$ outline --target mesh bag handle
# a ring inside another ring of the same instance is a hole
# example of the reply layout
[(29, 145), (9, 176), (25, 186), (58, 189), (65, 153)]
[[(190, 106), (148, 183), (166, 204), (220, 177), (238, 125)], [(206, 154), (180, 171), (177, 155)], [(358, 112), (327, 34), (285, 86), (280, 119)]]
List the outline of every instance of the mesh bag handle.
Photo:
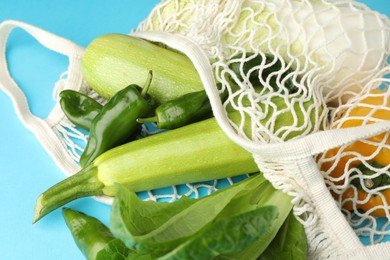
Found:
[[(314, 133), (304, 137), (282, 143), (276, 143), (264, 144), (252, 142), (242, 137), (236, 133), (230, 124), (225, 110), (220, 101), (209, 59), (202, 48), (196, 43), (187, 37), (177, 34), (171, 34), (163, 32), (137, 32), (132, 35), (154, 42), (160, 42), (187, 55), (197, 70), (210, 100), (215, 118), (228, 137), (252, 153), (258, 164), (260, 169), (271, 182), (275, 183), (272, 175), (266, 167), (262, 167), (263, 162), (287, 163), (295, 165), (296, 169), (292, 174), (297, 183), (302, 183), (310, 187), (308, 192), (314, 205), (321, 205), (316, 208), (316, 213), (321, 216), (319, 221), (327, 226), (327, 243), (330, 248), (337, 248), (337, 253), (333, 253), (333, 257), (339, 257), (339, 259), (386, 259), (390, 243), (383, 243), (379, 245), (363, 246), (358, 237), (340, 211), (325, 184), (323, 177), (313, 156), (331, 149), (390, 130), (390, 121), (379, 122), (374, 124), (342, 129), (333, 129)], [(308, 233), (309, 239), (322, 239), (316, 231), (312, 234)], [(296, 215), (299, 215), (299, 209), (294, 208)], [(325, 255), (332, 254), (328, 251)]]
[[(273, 172), (262, 165), (264, 162), (268, 164), (292, 164), (296, 168), (289, 174), (298, 185), (306, 185), (310, 184), (308, 192), (312, 205), (321, 205), (315, 210), (322, 222), (327, 228), (325, 236), (319, 233), (308, 234), (308, 240), (326, 238), (331, 245), (325, 254), (333, 257), (340, 255), (341, 259), (349, 258), (360, 259), (386, 259), (388, 243), (364, 247), (337, 207), (325, 185), (321, 173), (312, 156), (333, 148), (350, 143), (356, 140), (369, 137), (390, 129), (390, 122), (386, 121), (369, 125), (345, 129), (335, 129), (319, 132), (283, 143), (265, 143), (252, 142), (237, 134), (230, 123), (224, 108), (219, 99), (219, 94), (215, 86), (213, 71), (206, 53), (198, 43), (185, 36), (161, 32), (136, 32), (132, 35), (149, 40), (164, 43), (172, 48), (184, 53), (190, 58), (198, 72), (210, 99), (215, 117), (221, 127), (230, 139), (253, 153), (260, 169), (273, 184), (277, 184), (278, 179), (273, 179)], [(80, 59), (83, 52), (83, 48), (65, 39), (33, 26), (17, 21), (6, 21), (0, 24), (0, 45), (2, 49), (0, 60), (0, 86), (12, 99), (17, 115), (23, 123), (37, 138), (45, 149), (62, 171), (69, 175), (77, 171), (79, 167), (68, 153), (66, 145), (54, 126), (64, 118), (57, 104), (47, 119), (41, 119), (30, 112), (26, 98), (23, 92), (15, 82), (9, 73), (6, 61), (5, 50), (6, 44), (9, 34), (13, 29), (18, 27), (23, 29), (34, 37), (44, 46), (52, 50), (69, 57), (68, 77), (64, 87), (79, 90), (82, 86), (82, 80)], [(298, 216), (300, 208), (295, 206), (294, 211)], [(306, 220), (302, 220), (305, 224), (310, 223)], [(335, 248), (338, 252), (332, 252)], [(294, 176), (295, 172), (300, 175)]]
[(181, 35), (162, 32), (137, 32), (132, 35), (156, 42), (161, 42), (187, 55), (198, 72), (204, 86), (206, 93), (208, 94), (215, 118), (228, 137), (263, 160), (273, 160), (276, 158), (281, 161), (288, 160), (297, 160), (306, 158), (346, 144), (378, 134), (382, 132), (390, 130), (390, 121), (379, 122), (374, 124), (342, 129), (332, 129), (311, 134), (305, 137), (293, 140), (283, 143), (271, 143), (267, 144), (255, 143), (240, 136), (236, 133), (229, 123), (228, 117), (223, 107), (219, 97), (219, 93), (215, 86), (216, 85), (210, 64), (207, 56), (201, 47), (190, 39)]
[(23, 91), (13, 79), (9, 72), (6, 60), (6, 44), (11, 31), (17, 28), (21, 28), (36, 39), (40, 44), (49, 49), (69, 57), (68, 77), (65, 83), (65, 88), (80, 89), (82, 84), (81, 65), (81, 59), (84, 49), (76, 44), (68, 40), (29, 24), (18, 21), (10, 20), (0, 23), (0, 87), (11, 99), (18, 117), (22, 122), (26, 128), (30, 130), (59, 167), (64, 172), (68, 174), (77, 171), (79, 167), (70, 156), (66, 149), (66, 145), (59, 136), (59, 132), (55, 131), (54, 126), (65, 116), (61, 112), (58, 102), (46, 119), (42, 119), (36, 116), (30, 111), (26, 97)]

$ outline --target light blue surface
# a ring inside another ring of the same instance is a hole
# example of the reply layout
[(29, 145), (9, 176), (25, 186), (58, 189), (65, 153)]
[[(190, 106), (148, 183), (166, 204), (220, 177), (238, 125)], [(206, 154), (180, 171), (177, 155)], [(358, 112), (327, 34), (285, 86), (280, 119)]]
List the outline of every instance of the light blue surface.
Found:
[[(29, 259), (70, 259), (75, 260), (84, 258), (76, 246), (62, 218), (60, 210), (56, 211), (34, 225), (31, 224), (35, 201), (41, 192), (64, 178), (64, 174), (60, 171), (35, 138), (22, 124), (17, 117), (9, 97), (0, 90), (0, 182), (2, 187), (0, 191), (0, 259), (10, 260)], [(0, 21), (11, 19), (23, 21), (32, 24), (73, 41), (84, 47), (97, 36), (112, 32), (127, 33), (145, 18), (158, 1), (154, 0), (135, 1), (115, 0), (111, 1), (93, 0), (72, 1), (66, 0), (49, 1), (45, 0), (38, 1), (24, 0), (0, 0)], [(46, 117), (53, 105), (52, 89), (60, 74), (66, 70), (68, 65), (66, 57), (52, 52), (44, 48), (31, 37), (21, 30), (12, 32), (8, 47), (9, 68), (15, 79), (26, 93), (28, 98), (31, 110), (40, 117)], [(69, 204), (69, 206), (100, 218), (108, 225), (110, 208), (88, 198)]]
[[(0, 220), (0, 259), (83, 259), (82, 255), (76, 247), (58, 209), (34, 225), (31, 224), (35, 201), (41, 192), (64, 178), (63, 174), (43, 149), (32, 134), (24, 127), (17, 117), (10, 99), (0, 90), (0, 181), (1, 185), (0, 194), (1, 201)], [(71, 1), (67, 0), (50, 1), (46, 0), (37, 1), (25, 0), (0, 0), (0, 21), (11, 19), (23, 21), (32, 24), (69, 39), (85, 47), (91, 40), (100, 35), (111, 32), (127, 33), (146, 17), (158, 0), (131, 1), (119, 0), (108, 1), (96, 0)], [(53, 105), (52, 96), (52, 88), (61, 73), (65, 71), (68, 65), (65, 57), (45, 49), (24, 32), (18, 30), (12, 33), (8, 47), (9, 66), (12, 74), (27, 95), (31, 110), (40, 117), (46, 117)], [(88, 198), (72, 202), (68, 206), (99, 218), (108, 224), (110, 208)], [(390, 15), (390, 0), (362, 0), (374, 9)]]

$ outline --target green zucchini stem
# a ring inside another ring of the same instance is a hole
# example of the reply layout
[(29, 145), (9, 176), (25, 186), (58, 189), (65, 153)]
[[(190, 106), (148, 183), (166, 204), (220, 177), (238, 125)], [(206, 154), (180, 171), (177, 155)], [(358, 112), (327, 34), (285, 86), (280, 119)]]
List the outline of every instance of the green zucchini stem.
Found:
[(78, 173), (63, 180), (52, 187), (40, 195), (37, 201), (35, 206), (34, 211), (33, 223), (37, 222), (41, 218), (52, 211), (78, 198), (90, 196), (103, 195), (104, 184), (98, 180), (97, 175), (97, 168), (92, 164), (87, 167), (83, 169)]

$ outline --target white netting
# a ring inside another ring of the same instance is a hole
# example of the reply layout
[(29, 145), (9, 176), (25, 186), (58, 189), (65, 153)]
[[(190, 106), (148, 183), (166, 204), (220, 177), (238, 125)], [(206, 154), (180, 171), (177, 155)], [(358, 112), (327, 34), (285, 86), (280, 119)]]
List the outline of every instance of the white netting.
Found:
[[(158, 4), (145, 21), (137, 28), (135, 35), (144, 32), (161, 32), (183, 36), (189, 42), (178, 43), (192, 59), (199, 58), (191, 53), (199, 47), (210, 63), (215, 80), (223, 84), (221, 90), (229, 92), (228, 98), (221, 107), (224, 111), (239, 110), (241, 121), (232, 121), (216, 115), (217, 120), (227, 135), (253, 153), (259, 168), (273, 185), (292, 196), (295, 216), (304, 224), (309, 244), (309, 257), (321, 259), (330, 257), (388, 259), (390, 245), (383, 243), (384, 236), (389, 235), (390, 171), (386, 160), (389, 156), (389, 132), (380, 133), (377, 129), (389, 129), (389, 124), (377, 125), (372, 123), (389, 121), (390, 117), (389, 63), (388, 58), (390, 51), (390, 23), (388, 18), (352, 0), (215, 0), (166, 0)], [(28, 107), (17, 89), (17, 85), (9, 79), (7, 74), (0, 74), (0, 81), (8, 94), (14, 98), (16, 109), (23, 122), (31, 129), (64, 172), (69, 175), (80, 169), (77, 163), (87, 140), (87, 133), (73, 126), (64, 116), (57, 105), (47, 120), (39, 120), (27, 113)], [(88, 94), (101, 102), (106, 102), (84, 84), (80, 72), (80, 58), (83, 51), (72, 44), (26, 24), (11, 21), (0, 25), (3, 39), (15, 26), (20, 26), (28, 31), (46, 46), (71, 57), (71, 65), (68, 73), (62, 75), (53, 94), (56, 100), (61, 89), (73, 88)], [(240, 179), (229, 178), (205, 183), (177, 185), (168, 190), (146, 191), (143, 195), (145, 199), (172, 201), (183, 195), (196, 197), (213, 192), (221, 185), (228, 185)], [(361, 125), (372, 125), (368, 127), (336, 132), (330, 129), (342, 129)], [(376, 246), (362, 247), (357, 235), (367, 239), (367, 244)], [(213, 111), (221, 105), (214, 98)], [(7, 72), (6, 64), (0, 64), (0, 69)], [(145, 135), (156, 131), (144, 128)], [(378, 206), (368, 207), (374, 199)], [(210, 97), (210, 86), (204, 85)], [(99, 199), (105, 202), (111, 202), (105, 197)], [(205, 84), (208, 75), (202, 78)], [(364, 137), (358, 141), (356, 136)], [(380, 162), (380, 167), (374, 161)]]
[[(371, 95), (381, 95), (382, 103), (377, 100), (370, 107), (371, 111), (362, 116), (361, 125), (390, 119), (388, 96), (388, 81), (385, 77), (389, 71), (387, 60), (390, 50), (390, 24), (387, 18), (354, 1), (297, 0), (241, 1), (190, 1), (163, 1), (139, 27), (137, 31), (160, 31), (184, 35), (202, 48), (210, 60), (216, 80), (229, 92), (229, 99), (223, 104), (227, 111), (232, 108), (241, 113), (241, 122), (230, 122), (238, 135), (258, 144), (276, 143), (299, 138), (314, 132), (340, 127), (346, 116), (356, 103)], [(387, 192), (390, 184), (383, 181), (372, 189), (365, 188), (368, 180), (389, 179), (388, 133), (362, 141), (376, 149), (352, 151), (342, 148), (330, 159), (323, 155), (317, 155), (318, 166), (332, 195), (355, 189), (355, 195), (344, 198), (340, 195), (337, 206), (341, 209), (344, 204), (353, 203), (352, 210), (343, 209), (346, 218), (357, 234), (368, 238), (368, 244), (376, 244), (390, 233), (386, 220), (390, 220)], [(345, 253), (342, 243), (338, 243), (326, 221), (329, 217), (322, 217), (312, 196), (314, 189), (307, 180), (307, 176), (299, 162), (281, 160), (265, 161), (262, 154), (255, 154), (259, 167), (273, 184), (294, 197), (294, 212), (305, 225), (310, 244), (310, 256), (321, 258), (334, 256)], [(334, 178), (334, 169), (342, 157), (350, 157), (351, 152), (355, 161), (364, 162), (374, 173), (368, 176), (351, 167)], [(381, 198), (378, 206), (368, 210), (368, 198), (358, 197), (356, 188), (350, 188), (353, 183), (359, 183), (369, 197)], [(386, 164), (379, 169), (368, 163), (379, 153), (384, 153)], [(384, 219), (372, 216), (381, 207)], [(371, 89), (384, 88), (384, 93), (372, 94)], [(368, 122), (370, 116), (376, 118)], [(327, 168), (322, 167), (327, 160)], [(375, 116), (377, 110), (381, 115)]]
[[(369, 242), (373, 244), (381, 241), (385, 235), (390, 235), (389, 223), (390, 215), (390, 192), (390, 173), (389, 169), (390, 151), (390, 132), (385, 132), (378, 135), (335, 148), (317, 156), (318, 163), (323, 173), (326, 182), (334, 197), (358, 235), (369, 237)], [(330, 122), (332, 128), (344, 128), (375, 123), (379, 121), (390, 120), (390, 98), (389, 79), (381, 79), (381, 90), (376, 89), (378, 81), (373, 85), (374, 89), (368, 88), (354, 95), (349, 101), (332, 110)]]

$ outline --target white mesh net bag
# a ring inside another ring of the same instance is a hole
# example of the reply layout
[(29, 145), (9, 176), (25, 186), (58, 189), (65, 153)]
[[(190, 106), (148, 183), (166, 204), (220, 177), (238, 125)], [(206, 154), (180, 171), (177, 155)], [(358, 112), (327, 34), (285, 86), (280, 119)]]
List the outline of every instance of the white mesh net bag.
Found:
[[(295, 215), (304, 225), (309, 245), (309, 259), (390, 259), (390, 244), (383, 239), (389, 234), (390, 205), (390, 95), (389, 84), (390, 22), (388, 18), (354, 1), (343, 0), (240, 0), (234, 1), (186, 0), (168, 0), (161, 2), (132, 34), (151, 41), (160, 42), (187, 55), (198, 71), (212, 105), (215, 118), (228, 137), (251, 152), (261, 171), (274, 186), (292, 196)], [(8, 74), (0, 74), (1, 87), (13, 98), (18, 115), (29, 129), (34, 133), (64, 172), (69, 175), (78, 170), (78, 154), (83, 149), (74, 139), (86, 140), (84, 135), (68, 122), (57, 105), (47, 119), (42, 120), (31, 115), (21, 92)], [(13, 21), (1, 23), (0, 33), (3, 40), (14, 27), (22, 27), (47, 47), (69, 56), (70, 64), (66, 77), (59, 81), (56, 91), (71, 88), (93, 94), (83, 81), (80, 71), (80, 59), (83, 49), (68, 41), (29, 25)], [(215, 85), (217, 80), (230, 95), (222, 105)], [(234, 123), (229, 119), (227, 111), (233, 108), (241, 114), (241, 121)], [(216, 188), (217, 182), (206, 184), (210, 192)], [(7, 71), (6, 64), (0, 63), (3, 71)], [(173, 188), (173, 198), (178, 195), (177, 189)], [(196, 187), (189, 185), (189, 191), (195, 191)], [(365, 245), (360, 241), (359, 236), (365, 239)], [(158, 196), (150, 193), (152, 200)], [(3, 50), (0, 58), (5, 59)], [(105, 197), (99, 199), (109, 202)]]

